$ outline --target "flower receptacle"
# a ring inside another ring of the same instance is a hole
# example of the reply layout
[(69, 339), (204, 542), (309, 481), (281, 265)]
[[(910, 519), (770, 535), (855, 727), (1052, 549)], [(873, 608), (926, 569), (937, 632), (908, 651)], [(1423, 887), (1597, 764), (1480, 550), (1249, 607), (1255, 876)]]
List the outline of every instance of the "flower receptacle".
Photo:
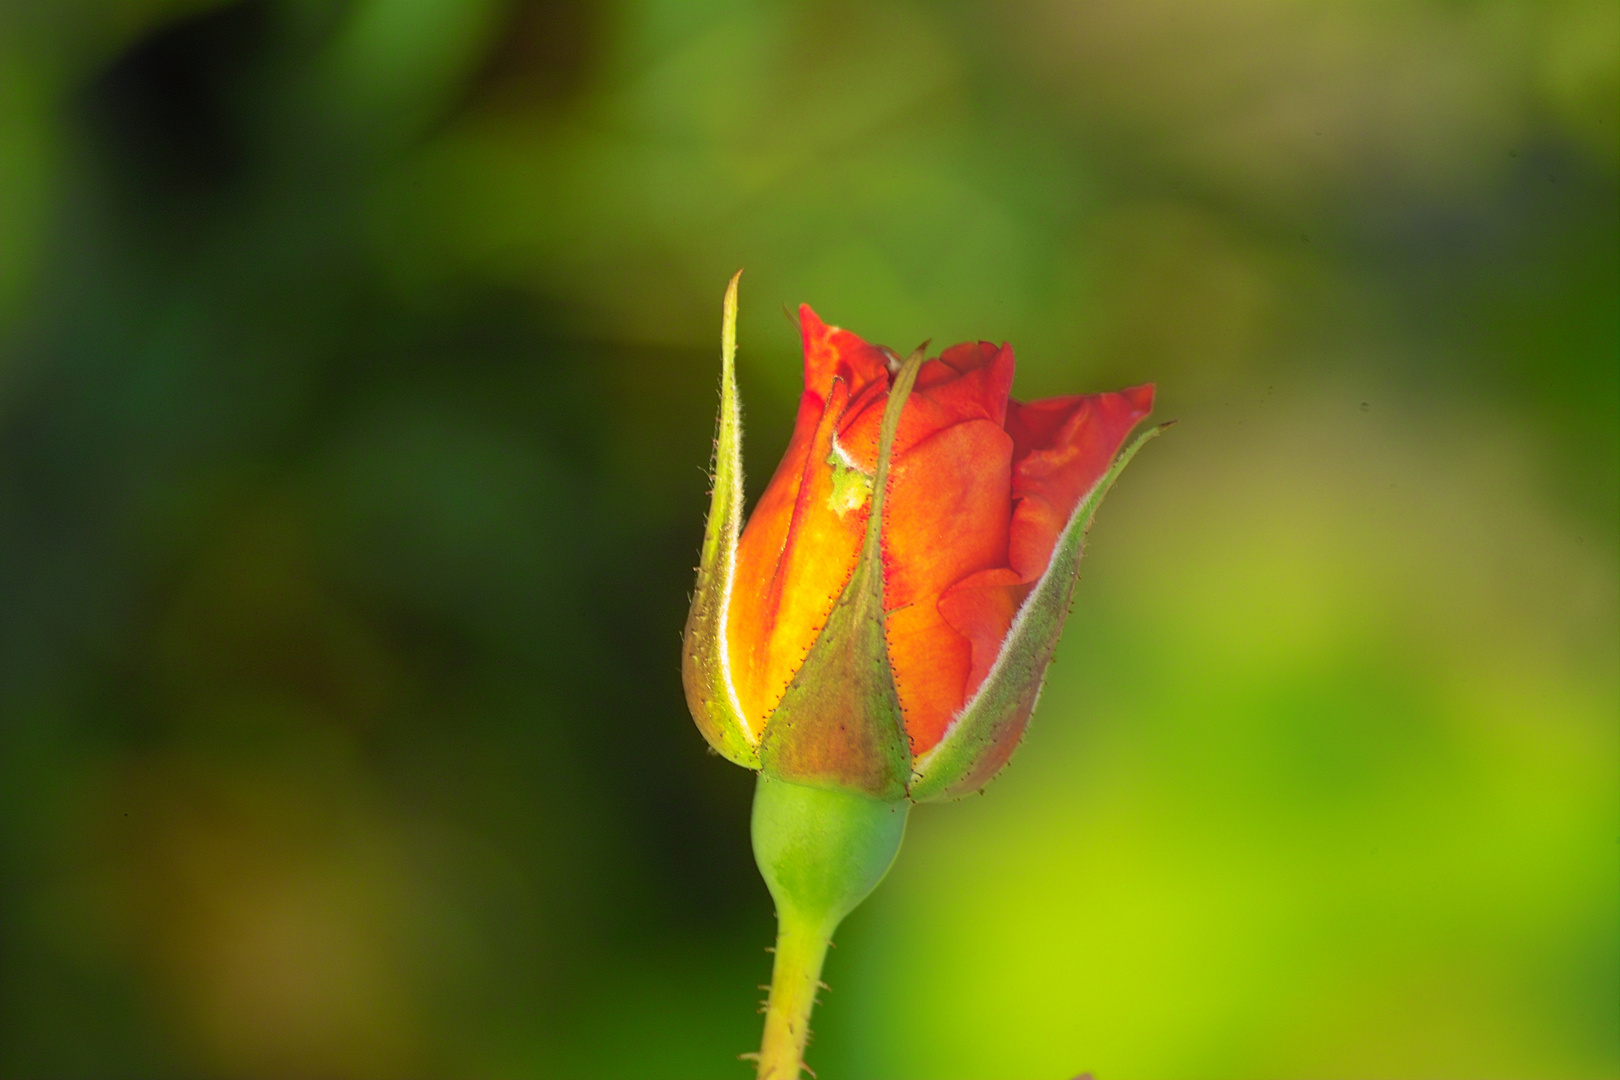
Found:
[(847, 789), (812, 787), (762, 774), (758, 777), (752, 815), (752, 835), (755, 858), (779, 910), (823, 926), (828, 934), (881, 882), (899, 850), (911, 804), (907, 800), (881, 801)]
[(759, 1058), (759, 1080), (797, 1080), (809, 1031), (808, 1026), (828, 942), (842, 919), (865, 899), (886, 875), (899, 850), (911, 804), (907, 800), (883, 801), (843, 788), (813, 787), (761, 774), (757, 782), (752, 818), (752, 837), (756, 861), (776, 904), (779, 927), (764, 1039)]

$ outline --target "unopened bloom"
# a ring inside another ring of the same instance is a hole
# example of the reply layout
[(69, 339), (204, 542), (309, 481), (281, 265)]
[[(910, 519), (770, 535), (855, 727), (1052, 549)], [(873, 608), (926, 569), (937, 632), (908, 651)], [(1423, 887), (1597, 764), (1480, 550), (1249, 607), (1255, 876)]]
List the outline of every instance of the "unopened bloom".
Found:
[(926, 361), (921, 348), (905, 361), (800, 309), (806, 383), (789, 449), (743, 531), (739, 411), (734, 377), (736, 277), (725, 297), (722, 392), (712, 502), (684, 647), (683, 678), (692, 714), (713, 748), (732, 760), (760, 771), (752, 813), (754, 855), (777, 906), (778, 934), (757, 1075), (760, 1080), (797, 1080), (826, 948), (839, 922), (877, 886), (899, 851), (911, 802), (974, 791), (1005, 764), (1026, 725), (1072, 597), (1085, 529), (1108, 486), (1143, 440), (1121, 446), (1152, 407), (1153, 387), (1021, 404), (1010, 399), (1013, 351), (983, 342), (955, 346)]
[(906, 361), (800, 308), (805, 381), (792, 441), (743, 531), (739, 425), (734, 378), (735, 281), (728, 298), (720, 435), (717, 445), (714, 498), (686, 640), (683, 670), (689, 705), (710, 745), (731, 760), (795, 784), (849, 790), (883, 801), (948, 798), (980, 788), (1006, 762), (1025, 728), (1072, 597), (1085, 531), (1101, 498), (1140, 440), (1121, 455), (1126, 439), (1152, 408), (1153, 386), (1021, 403), (1009, 398), (1015, 361), (1011, 347), (976, 341)]

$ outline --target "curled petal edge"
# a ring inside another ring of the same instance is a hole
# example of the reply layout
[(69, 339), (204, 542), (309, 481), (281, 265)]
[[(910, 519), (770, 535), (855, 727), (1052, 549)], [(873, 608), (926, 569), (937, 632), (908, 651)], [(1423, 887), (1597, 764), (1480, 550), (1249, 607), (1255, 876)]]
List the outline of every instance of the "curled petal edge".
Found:
[(684, 632), (682, 665), (683, 683), (690, 710), (700, 731), (713, 749), (728, 760), (755, 770), (760, 768), (759, 748), (749, 729), (732, 680), (728, 642), (728, 621), (744, 499), (740, 409), (735, 370), (737, 299), (741, 269), (729, 281), (723, 304), (720, 404), (711, 479), (711, 502), (700, 555), (696, 587)]
[(952, 722), (941, 741), (915, 760), (908, 788), (909, 797), (916, 802), (956, 799), (982, 788), (1005, 764), (1036, 701), (1074, 595), (1086, 533), (1101, 501), (1124, 468), (1144, 444), (1172, 425), (1166, 422), (1141, 432), (1115, 459), (1110, 468), (1082, 498), (1060, 536), (1045, 572), (1015, 617), (1003, 646), (982, 684)]

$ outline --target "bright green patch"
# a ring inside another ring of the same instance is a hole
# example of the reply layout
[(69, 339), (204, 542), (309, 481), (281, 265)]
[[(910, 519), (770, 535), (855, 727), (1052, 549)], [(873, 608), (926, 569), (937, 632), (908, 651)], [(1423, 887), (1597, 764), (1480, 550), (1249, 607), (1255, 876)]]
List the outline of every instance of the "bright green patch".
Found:
[(841, 517), (866, 505), (872, 490), (872, 479), (858, 468), (834, 445), (825, 461), (832, 468), (832, 492), (829, 496), (827, 506)]

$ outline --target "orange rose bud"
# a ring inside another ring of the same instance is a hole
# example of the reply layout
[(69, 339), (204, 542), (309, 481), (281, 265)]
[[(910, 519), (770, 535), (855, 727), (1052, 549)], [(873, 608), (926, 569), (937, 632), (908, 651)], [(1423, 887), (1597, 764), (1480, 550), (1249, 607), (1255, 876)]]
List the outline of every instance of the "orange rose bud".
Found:
[(1008, 760), (1027, 723), (1073, 595), (1085, 532), (1107, 488), (1154, 427), (1124, 449), (1128, 435), (1152, 410), (1153, 386), (1020, 403), (1009, 398), (1015, 364), (1011, 347), (983, 342), (956, 345), (925, 361), (921, 350), (906, 362), (800, 307), (806, 379), (794, 432), (783, 460), (742, 531), (740, 432), (734, 375), (735, 277), (726, 299), (721, 408), (713, 500), (685, 644), (683, 671), (688, 700), (699, 727), (719, 753), (768, 775), (811, 787), (842, 788), (884, 801), (948, 798), (981, 788)]

